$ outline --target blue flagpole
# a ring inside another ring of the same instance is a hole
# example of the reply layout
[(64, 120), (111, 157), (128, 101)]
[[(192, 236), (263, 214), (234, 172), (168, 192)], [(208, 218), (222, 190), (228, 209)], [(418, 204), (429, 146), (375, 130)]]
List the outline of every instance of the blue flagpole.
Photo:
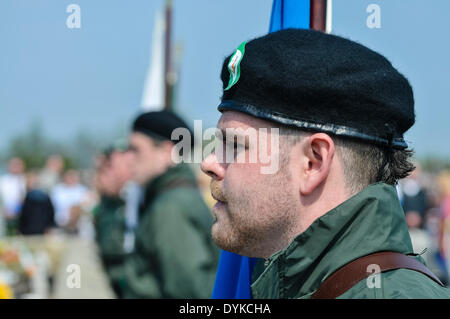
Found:
[[(250, 285), (251, 287), (253, 269), (258, 259), (242, 256), (222, 250), (216, 275), (215, 283), (212, 296), (213, 299), (252, 299)], [(288, 28), (297, 28), (310, 29), (310, 0), (274, 0), (273, 2), (270, 23), (269, 33)]]

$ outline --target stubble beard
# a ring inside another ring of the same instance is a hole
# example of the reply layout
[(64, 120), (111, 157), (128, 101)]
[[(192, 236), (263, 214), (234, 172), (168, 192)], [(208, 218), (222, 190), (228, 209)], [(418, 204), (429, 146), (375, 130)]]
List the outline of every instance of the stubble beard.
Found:
[(225, 185), (222, 195), (226, 195), (227, 204), (218, 215), (212, 229), (212, 237), (218, 246), (227, 251), (250, 257), (267, 258), (274, 253), (284, 248), (292, 239), (295, 231), (298, 213), (295, 198), (289, 187), (290, 175), (284, 170), (280, 170), (277, 174), (269, 175), (258, 185), (247, 185), (238, 189), (231, 189)]

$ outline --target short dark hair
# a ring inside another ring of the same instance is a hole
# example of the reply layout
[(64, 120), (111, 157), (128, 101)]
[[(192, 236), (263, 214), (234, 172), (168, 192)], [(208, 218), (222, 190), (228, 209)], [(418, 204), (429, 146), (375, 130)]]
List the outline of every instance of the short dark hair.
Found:
[(373, 183), (380, 182), (392, 185), (396, 185), (400, 179), (407, 177), (415, 168), (412, 162), (413, 150), (409, 149), (396, 149), (386, 146), (380, 146), (357, 140), (344, 137), (337, 137), (333, 137), (337, 151), (342, 160), (347, 184), (352, 191), (356, 192)]
[[(334, 142), (336, 147), (336, 152), (342, 160), (346, 184), (350, 192), (357, 193), (367, 186), (377, 182), (383, 182), (392, 185), (396, 185), (400, 179), (407, 177), (415, 168), (412, 162), (413, 150), (409, 149), (395, 149), (390, 147), (377, 145), (343, 136), (330, 135)], [(292, 146), (309, 133), (295, 128), (285, 126), (280, 128), (280, 136), (287, 136), (287, 145)]]

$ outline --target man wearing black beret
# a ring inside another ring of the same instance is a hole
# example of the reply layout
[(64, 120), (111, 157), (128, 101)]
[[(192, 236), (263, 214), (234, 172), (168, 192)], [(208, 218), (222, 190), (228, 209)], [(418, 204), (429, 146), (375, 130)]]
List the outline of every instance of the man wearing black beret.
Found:
[(195, 176), (186, 163), (176, 164), (179, 160), (173, 158), (172, 150), (175, 146), (171, 139), (172, 133), (177, 128), (189, 130), (185, 122), (174, 113), (167, 111), (142, 113), (134, 122), (129, 140), (129, 150), (133, 154), (132, 177), (142, 186), (143, 196), (139, 211), (139, 220), (135, 235), (135, 243), (134, 250), (121, 267), (112, 274), (114, 285), (118, 287), (119, 295), (125, 298), (209, 298), (211, 294), (218, 260), (218, 250), (211, 239), (210, 230), (212, 223), (212, 216), (199, 191)]
[(426, 268), (421, 257), (414, 253), (403, 211), (394, 188), (398, 180), (407, 176), (414, 168), (410, 161), (411, 151), (402, 136), (415, 122), (413, 92), (407, 80), (381, 55), (353, 41), (312, 30), (289, 29), (276, 32), (241, 44), (235, 52), (225, 60), (222, 68), (223, 94), (218, 110), (223, 113), (217, 125), (224, 136), (218, 144), (228, 151), (234, 147), (234, 156), (244, 155), (269, 144), (264, 140), (257, 145), (245, 136), (240, 140), (245, 142), (240, 152), (236, 136), (252, 129), (260, 136), (267, 131), (266, 138), (277, 136), (279, 143), (269, 147), (270, 156), (279, 158), (279, 169), (271, 174), (262, 174), (263, 161), (249, 162), (224, 161), (215, 151), (202, 162), (202, 170), (212, 177), (211, 192), (217, 203), (214, 208), (215, 221), (212, 228), (213, 239), (222, 249), (246, 256), (262, 258), (255, 267), (251, 289), (254, 298), (450, 298), (450, 293), (433, 273)]
[[(99, 194), (100, 200), (93, 210), (95, 231), (95, 237), (103, 267), (107, 275), (114, 273), (116, 267), (120, 268), (128, 254), (127, 239), (133, 232), (127, 230), (127, 213), (130, 203), (127, 197), (128, 193), (134, 189), (136, 191), (134, 184), (130, 182), (131, 174), (130, 170), (132, 155), (127, 151), (127, 145), (126, 140), (119, 139), (104, 149), (97, 159), (95, 181), (97, 193)], [(112, 281), (112, 287), (120, 298), (120, 292)]]

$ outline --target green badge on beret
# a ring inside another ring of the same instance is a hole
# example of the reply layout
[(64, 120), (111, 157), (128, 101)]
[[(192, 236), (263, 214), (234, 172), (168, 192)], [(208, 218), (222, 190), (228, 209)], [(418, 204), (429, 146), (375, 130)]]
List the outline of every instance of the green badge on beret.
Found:
[(232, 55), (228, 64), (228, 69), (230, 74), (228, 86), (224, 89), (227, 90), (231, 88), (231, 87), (237, 83), (240, 77), (240, 64), (243, 58), (245, 52), (245, 48), (246, 42), (245, 40), (237, 49), (233, 55)]

